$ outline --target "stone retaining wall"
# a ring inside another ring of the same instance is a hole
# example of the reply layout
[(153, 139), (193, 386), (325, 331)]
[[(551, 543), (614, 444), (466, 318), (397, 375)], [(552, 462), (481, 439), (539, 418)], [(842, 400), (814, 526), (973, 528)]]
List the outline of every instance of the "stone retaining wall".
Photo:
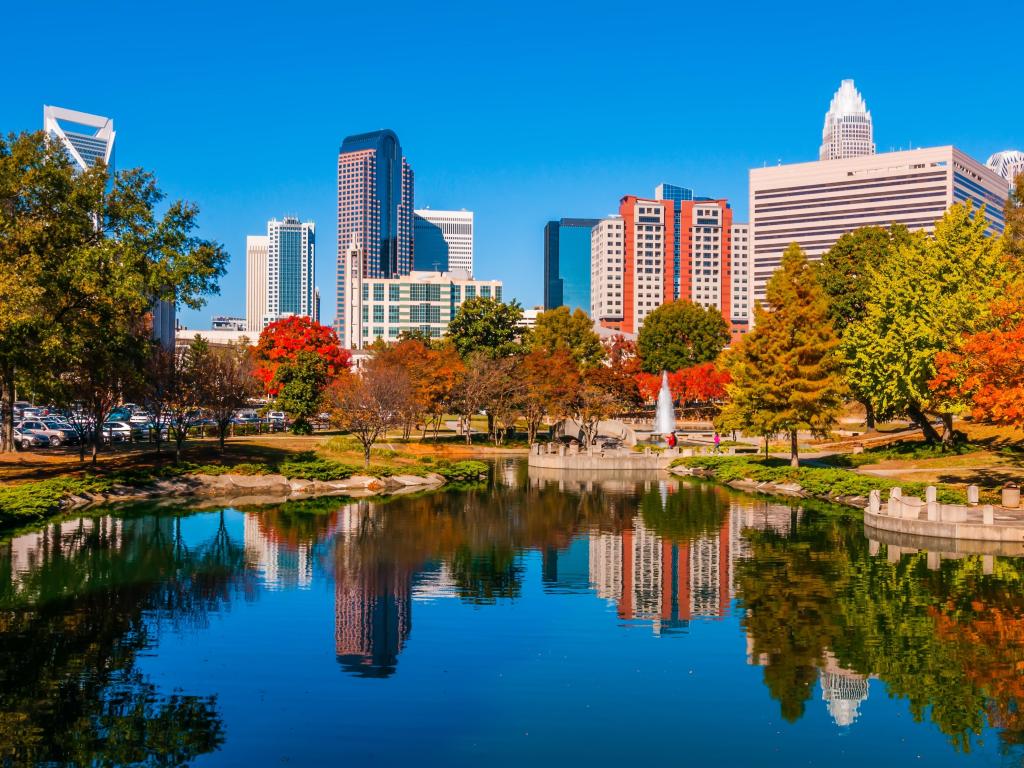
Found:
[(900, 488), (891, 488), (888, 500), (883, 504), (880, 492), (876, 490), (871, 492), (865, 512), (865, 525), (883, 531), (934, 538), (955, 539), (983, 542), (1024, 542), (1024, 520), (1016, 511), (991, 505), (940, 504), (936, 499), (936, 489), (928, 486), (925, 499), (904, 497)]

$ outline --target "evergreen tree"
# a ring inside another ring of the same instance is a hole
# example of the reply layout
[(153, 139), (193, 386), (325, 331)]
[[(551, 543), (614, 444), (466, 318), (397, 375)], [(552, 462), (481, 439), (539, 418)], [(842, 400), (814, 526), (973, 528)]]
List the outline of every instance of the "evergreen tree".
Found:
[(523, 314), (521, 306), (516, 301), (506, 304), (494, 298), (476, 297), (463, 302), (449, 324), (447, 336), (463, 358), (474, 352), (482, 352), (493, 357), (504, 356), (517, 350), (516, 340), (519, 330), (517, 326)]
[(749, 430), (765, 436), (785, 432), (790, 436), (792, 465), (798, 466), (798, 430), (808, 430), (815, 434), (826, 434), (835, 421), (846, 391), (842, 378), (837, 336), (828, 313), (828, 302), (802, 250), (794, 243), (784, 253), (781, 266), (768, 283), (766, 297), (772, 309), (755, 305), (755, 328), (725, 360), (733, 379), (728, 391), (732, 401), (724, 414), (725, 421), (738, 420)]
[(539, 313), (532, 336), (530, 347), (552, 354), (559, 350), (567, 350), (579, 365), (583, 366), (596, 364), (604, 360), (605, 351), (600, 339), (593, 329), (593, 323), (588, 315), (580, 308), (571, 313), (565, 306)]

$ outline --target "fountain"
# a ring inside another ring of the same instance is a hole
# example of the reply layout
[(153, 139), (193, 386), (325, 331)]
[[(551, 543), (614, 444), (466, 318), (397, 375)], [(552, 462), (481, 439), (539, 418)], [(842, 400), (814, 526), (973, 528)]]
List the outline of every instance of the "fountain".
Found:
[(663, 371), (662, 384), (658, 395), (653, 433), (664, 436), (675, 431), (675, 411), (673, 401), (668, 382), (667, 372)]

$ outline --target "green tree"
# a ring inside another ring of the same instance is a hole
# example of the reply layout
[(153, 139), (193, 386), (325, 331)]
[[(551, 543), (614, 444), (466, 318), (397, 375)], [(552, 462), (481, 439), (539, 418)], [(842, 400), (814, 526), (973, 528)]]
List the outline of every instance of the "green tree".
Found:
[[(829, 315), (840, 338), (848, 325), (862, 319), (871, 298), (871, 273), (888, 259), (893, 250), (910, 242), (910, 233), (904, 224), (893, 224), (890, 228), (864, 227), (842, 235), (832, 248), (824, 254), (818, 266), (817, 277), (829, 300)], [(865, 406), (868, 429), (874, 429), (875, 421), (870, 397), (859, 389), (857, 378), (851, 377), (847, 383), (857, 400)]]
[(715, 360), (730, 340), (729, 327), (718, 310), (712, 307), (705, 308), (685, 300), (680, 300), (659, 306), (645, 318), (637, 338), (637, 349), (644, 371), (651, 373), (674, 371)]
[(522, 317), (522, 307), (515, 301), (507, 304), (493, 298), (477, 297), (465, 300), (449, 323), (448, 336), (461, 356), (465, 357), (474, 352), (483, 352), (493, 357), (506, 355), (516, 350), (517, 325)]
[(1019, 266), (1024, 264), (1024, 173), (1017, 176), (1004, 210), (1005, 219), (1004, 242), (1007, 255)]
[(210, 366), (203, 387), (203, 404), (218, 427), (218, 439), (221, 452), (223, 452), (229, 427), (236, 411), (246, 405), (250, 398), (254, 397), (261, 392), (260, 381), (254, 376), (254, 361), (245, 343), (212, 350), (209, 357)]
[(824, 292), (813, 277), (813, 269), (800, 247), (794, 243), (784, 252), (781, 266), (769, 281), (766, 297), (771, 308), (755, 305), (755, 328), (726, 360), (733, 380), (728, 389), (731, 401), (724, 418), (727, 422), (736, 418), (758, 434), (767, 435), (785, 432), (790, 436), (792, 466), (799, 465), (797, 431), (808, 430), (815, 434), (826, 434), (835, 421), (846, 391), (841, 376), (841, 358), (838, 352), (839, 342), (828, 315), (828, 305)]
[(572, 312), (565, 306), (543, 312), (538, 315), (531, 339), (531, 348), (552, 354), (560, 350), (567, 350), (579, 366), (596, 365), (604, 359), (605, 351), (599, 336), (593, 331), (593, 323), (588, 315), (580, 308)]
[(302, 351), (297, 354), (294, 360), (281, 365), (274, 376), (273, 383), (277, 389), (275, 406), (293, 418), (292, 432), (296, 434), (309, 434), (313, 431), (309, 420), (318, 413), (321, 407), (324, 391), (329, 381), (327, 365), (323, 358), (314, 352)]
[[(137, 168), (111, 175), (102, 163), (79, 173), (61, 148), (39, 132), (0, 139), (0, 367), (4, 444), (10, 437), (15, 380), (27, 381), (33, 390), (53, 397), (73, 389), (81, 400), (91, 401), (98, 410), (93, 415), (106, 417), (103, 404), (125, 386), (126, 371), (142, 369), (152, 325), (153, 303), (165, 300), (194, 308), (202, 307), (204, 294), (215, 292), (217, 279), (223, 274), (227, 256), (220, 245), (194, 236), (199, 209), (183, 201), (171, 202), (161, 216), (155, 210), (165, 202), (152, 174)], [(34, 307), (30, 317), (25, 311), (28, 301)]]
[(920, 426), (929, 442), (941, 439), (926, 414), (937, 413), (945, 423), (943, 442), (953, 441), (952, 416), (957, 406), (929, 389), (928, 383), (936, 376), (935, 356), (939, 351), (956, 349), (962, 335), (983, 329), (991, 303), (1005, 283), (1008, 262), (1003, 258), (1002, 240), (986, 235), (987, 221), (982, 212), (957, 203), (937, 222), (934, 234), (915, 233), (909, 242), (895, 249), (884, 263), (871, 271), (869, 293), (872, 297), (862, 318), (848, 326), (842, 341), (849, 377), (858, 381), (858, 391), (866, 393), (880, 419), (907, 415)]

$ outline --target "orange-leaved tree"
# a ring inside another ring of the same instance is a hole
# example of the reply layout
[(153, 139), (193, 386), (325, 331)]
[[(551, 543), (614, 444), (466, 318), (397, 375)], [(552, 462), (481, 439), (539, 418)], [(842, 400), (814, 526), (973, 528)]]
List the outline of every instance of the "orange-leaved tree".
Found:
[(324, 362), (328, 379), (332, 379), (351, 366), (351, 354), (341, 347), (338, 337), (334, 330), (302, 316), (290, 316), (271, 323), (262, 332), (253, 352), (256, 368), (254, 373), (263, 384), (268, 394), (276, 396), (278, 388), (274, 378), (283, 364), (293, 363), (301, 352), (312, 352), (318, 355)]
[(932, 391), (970, 413), (975, 419), (1003, 425), (1020, 425), (1024, 415), (1024, 290), (1016, 284), (1008, 286), (1005, 296), (991, 304), (991, 325), (989, 329), (962, 336), (958, 348), (937, 353), (935, 359), (937, 374), (928, 384)]

